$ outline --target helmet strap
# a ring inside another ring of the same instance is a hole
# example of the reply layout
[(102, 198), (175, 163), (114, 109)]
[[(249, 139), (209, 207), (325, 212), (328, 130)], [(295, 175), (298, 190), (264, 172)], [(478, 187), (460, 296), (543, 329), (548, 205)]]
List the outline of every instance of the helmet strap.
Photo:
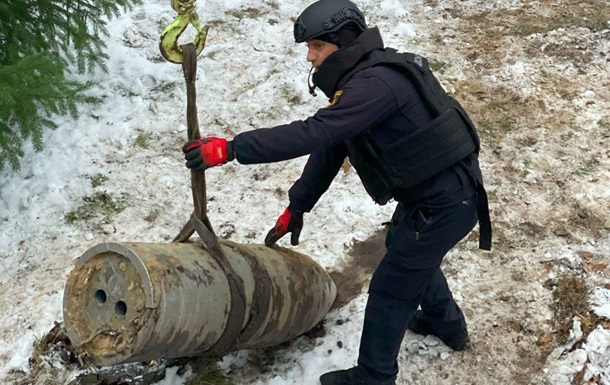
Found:
[(309, 72), (307, 79), (307, 84), (309, 89), (309, 93), (314, 97), (317, 97), (317, 93), (315, 92), (315, 88), (316, 88), (315, 84), (311, 84), (310, 82), (311, 76), (312, 78), (312, 73), (315, 69), (316, 68), (312, 66)]

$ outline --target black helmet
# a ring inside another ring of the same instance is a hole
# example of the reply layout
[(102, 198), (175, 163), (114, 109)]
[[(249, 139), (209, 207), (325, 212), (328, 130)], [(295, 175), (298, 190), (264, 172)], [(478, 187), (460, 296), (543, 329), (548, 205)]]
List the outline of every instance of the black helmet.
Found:
[(303, 11), (294, 24), (294, 37), (296, 43), (301, 43), (319, 36), (337, 31), (347, 24), (354, 23), (356, 27), (360, 32), (366, 29), (365, 17), (355, 4), (348, 0), (319, 0), (308, 7)]

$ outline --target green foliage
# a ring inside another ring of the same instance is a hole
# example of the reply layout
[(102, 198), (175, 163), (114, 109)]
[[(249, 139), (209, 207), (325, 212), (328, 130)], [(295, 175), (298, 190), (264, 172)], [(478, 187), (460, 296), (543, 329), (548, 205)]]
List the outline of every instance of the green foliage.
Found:
[(105, 68), (104, 61), (108, 56), (103, 52), (106, 45), (103, 39), (107, 34), (106, 25), (109, 18), (118, 16), (121, 10), (137, 4), (141, 0), (0, 0), (0, 38), (4, 47), (0, 54), (0, 65), (13, 64), (28, 55), (45, 52), (52, 54), (65, 64), (69, 61), (76, 61), (78, 70), (82, 73), (97, 66)]
[(92, 84), (67, 79), (71, 64), (80, 73), (90, 72), (97, 68), (106, 69), (105, 60), (109, 58), (104, 52), (106, 45), (103, 39), (107, 35), (106, 26), (108, 19), (142, 0), (0, 0), (0, 169), (9, 164), (15, 169), (19, 168), (19, 159), (23, 154), (23, 145), (26, 140), (31, 140), (36, 150), (40, 151), (43, 147), (43, 130), (56, 128), (51, 118), (55, 115), (70, 115), (75, 118), (80, 104), (96, 103), (95, 98), (89, 97), (84, 93)]
[(148, 137), (146, 135), (142, 134), (138, 134), (135, 141), (136, 146), (141, 148), (146, 149), (149, 147)]
[(97, 174), (89, 177), (91, 180), (91, 185), (94, 189), (95, 188), (100, 186), (109, 179), (108, 177), (102, 174)]
[(127, 197), (123, 195), (117, 198), (113, 198), (108, 192), (98, 192), (91, 196), (86, 196), (82, 198), (84, 203), (75, 210), (70, 212), (65, 215), (65, 219), (68, 223), (73, 224), (79, 221), (87, 221), (97, 218), (101, 219), (101, 223), (109, 223), (112, 215), (122, 212), (126, 206), (126, 201)]
[(595, 173), (600, 162), (597, 159), (593, 158), (592, 159), (584, 161), (580, 167), (574, 171), (573, 172), (574, 175), (579, 176), (589, 176), (595, 174)]
[(235, 385), (230, 379), (225, 377), (220, 371), (216, 370), (214, 371), (206, 372), (195, 376), (188, 381), (186, 385)]
[(442, 74), (447, 66), (449, 64), (441, 60), (431, 59), (429, 59), (429, 66), (432, 71), (436, 73)]
[(77, 103), (95, 103), (95, 98), (85, 96), (83, 93), (91, 84), (67, 80), (64, 74), (64, 66), (59, 62), (44, 54), (34, 54), (17, 61), (14, 65), (4, 66), (0, 65), (0, 169), (8, 162), (16, 170), (19, 166), (19, 159), (23, 154), (22, 147), (24, 140), (31, 139), (35, 149), (39, 151), (43, 149), (43, 128), (56, 128), (50, 117), (54, 114), (77, 116)]
[(605, 139), (610, 138), (610, 121), (605, 119), (600, 119), (597, 123), (601, 130), (601, 137)]

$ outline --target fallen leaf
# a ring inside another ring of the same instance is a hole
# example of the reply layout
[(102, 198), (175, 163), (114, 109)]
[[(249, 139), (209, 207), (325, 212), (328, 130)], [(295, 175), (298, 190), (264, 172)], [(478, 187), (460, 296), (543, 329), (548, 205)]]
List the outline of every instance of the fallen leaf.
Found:
[(581, 259), (590, 260), (592, 257), (593, 259), (593, 254), (591, 252), (583, 251), (578, 251), (577, 253), (579, 257), (583, 258)]
[(542, 347), (546, 347), (547, 346), (553, 341), (554, 337), (552, 334), (548, 334), (543, 336), (538, 340), (538, 345)]
[(351, 166), (350, 162), (346, 159), (345, 159), (342, 166), (343, 172), (347, 173), (348, 172), (350, 171), (351, 167)]
[(608, 263), (600, 262), (593, 262), (592, 261), (591, 266), (594, 270), (601, 271), (605, 270), (608, 265)]

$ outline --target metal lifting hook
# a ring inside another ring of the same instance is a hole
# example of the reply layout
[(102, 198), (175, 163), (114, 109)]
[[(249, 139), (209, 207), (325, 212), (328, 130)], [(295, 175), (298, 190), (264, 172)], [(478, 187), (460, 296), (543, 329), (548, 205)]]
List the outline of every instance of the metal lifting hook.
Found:
[(197, 29), (197, 34), (194, 41), (196, 55), (199, 55), (204, 48), (209, 26), (203, 26), (200, 22), (199, 17), (196, 11), (196, 0), (171, 0), (171, 6), (178, 13), (178, 17), (170, 24), (166, 27), (162, 33), (160, 41), (160, 51), (164, 58), (170, 62), (180, 64), (184, 61), (182, 50), (178, 45), (178, 39), (190, 23)]

